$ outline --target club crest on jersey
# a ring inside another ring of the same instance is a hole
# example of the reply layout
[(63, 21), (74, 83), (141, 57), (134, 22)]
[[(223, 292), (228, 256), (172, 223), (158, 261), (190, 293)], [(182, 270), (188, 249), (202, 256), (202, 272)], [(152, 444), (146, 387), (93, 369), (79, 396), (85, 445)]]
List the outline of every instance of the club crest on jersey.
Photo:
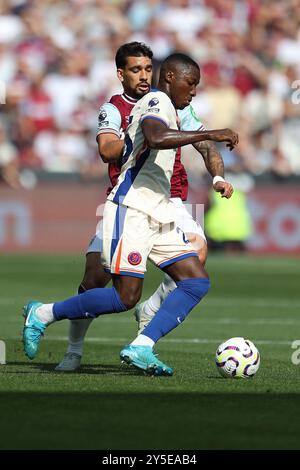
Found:
[(154, 97), (154, 98), (151, 99), (148, 104), (150, 106), (148, 107), (153, 107), (157, 105), (159, 102), (159, 100), (158, 99)]
[(107, 116), (107, 114), (105, 110), (104, 109), (100, 109), (100, 111), (98, 117), (98, 121), (100, 122), (105, 120)]
[(138, 252), (131, 252), (128, 256), (128, 261), (131, 265), (135, 266), (141, 263), (142, 259), (142, 257), (140, 253)]

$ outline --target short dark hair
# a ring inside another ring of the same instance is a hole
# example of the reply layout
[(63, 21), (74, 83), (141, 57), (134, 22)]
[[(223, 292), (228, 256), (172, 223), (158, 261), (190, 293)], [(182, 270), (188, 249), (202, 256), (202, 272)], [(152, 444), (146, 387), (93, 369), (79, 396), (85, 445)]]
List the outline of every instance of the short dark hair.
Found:
[(161, 69), (161, 73), (165, 73), (170, 67), (180, 65), (184, 67), (194, 67), (198, 69), (200, 72), (200, 68), (198, 64), (189, 56), (185, 54), (181, 53), (174, 53), (170, 55), (162, 62)]
[(136, 57), (148, 57), (152, 60), (153, 54), (152, 50), (145, 44), (137, 41), (129, 43), (123, 44), (117, 51), (115, 58), (116, 68), (124, 68), (127, 63), (127, 58), (131, 56)]

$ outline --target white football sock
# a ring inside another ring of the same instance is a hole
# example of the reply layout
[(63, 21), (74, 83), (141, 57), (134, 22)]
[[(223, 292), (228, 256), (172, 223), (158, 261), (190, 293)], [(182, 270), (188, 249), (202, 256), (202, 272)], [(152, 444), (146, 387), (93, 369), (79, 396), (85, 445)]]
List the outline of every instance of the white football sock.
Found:
[(94, 318), (89, 318), (85, 319), (74, 320), (70, 321), (69, 336), (69, 343), (67, 353), (74, 353), (78, 354), (82, 357), (84, 339), (87, 331), (90, 325)]
[(165, 274), (163, 281), (159, 286), (155, 292), (145, 303), (143, 308), (146, 314), (150, 316), (154, 316), (160, 308), (162, 304), (169, 294), (177, 287), (175, 282), (173, 280), (169, 275)]
[(53, 313), (53, 303), (49, 304), (43, 304), (39, 307), (36, 310), (36, 315), (39, 320), (43, 323), (47, 324), (48, 325), (53, 322), (55, 321)]
[(138, 346), (150, 346), (152, 349), (155, 343), (152, 339), (142, 334), (139, 334), (136, 339), (131, 343), (131, 345)]

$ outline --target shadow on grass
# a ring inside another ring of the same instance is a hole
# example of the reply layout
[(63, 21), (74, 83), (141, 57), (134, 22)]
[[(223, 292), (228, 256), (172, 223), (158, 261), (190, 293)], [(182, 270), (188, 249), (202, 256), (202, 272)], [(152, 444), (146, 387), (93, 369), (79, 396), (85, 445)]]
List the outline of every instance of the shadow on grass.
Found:
[[(125, 365), (97, 364), (83, 364), (78, 371), (72, 372), (65, 372), (55, 371), (55, 367), (57, 366), (58, 362), (49, 363), (22, 361), (11, 361), (1, 368), (6, 372), (17, 374), (35, 374), (39, 371), (53, 373), (59, 375), (65, 375), (63, 374), (72, 375), (80, 375), (84, 374), (93, 375), (98, 375), (115, 374), (119, 376), (122, 375), (128, 376), (143, 375), (143, 372), (140, 371), (131, 366)], [(13, 370), (16, 368), (26, 366), (27, 370)]]
[(0, 449), (173, 449), (300, 449), (300, 396), (296, 394), (216, 394), (148, 392), (140, 393), (124, 393), (113, 391), (103, 392), (100, 388), (99, 392), (72, 393), (8, 392), (0, 392)]
[[(109, 364), (89, 364), (85, 363), (81, 365), (79, 370), (72, 372), (64, 372), (56, 371), (55, 368), (59, 362), (33, 362), (29, 360), (27, 361), (10, 361), (4, 366), (2, 366), (2, 371), (18, 375), (22, 375), (35, 374), (40, 371), (60, 375), (99, 375), (116, 374), (116, 376), (137, 376), (146, 375), (142, 371), (137, 369), (133, 366), (126, 364), (115, 365)], [(209, 375), (205, 378), (209, 380), (218, 380), (225, 381), (217, 372), (215, 375)], [(26, 366), (26, 370), (18, 370), (18, 366), (19, 368)]]

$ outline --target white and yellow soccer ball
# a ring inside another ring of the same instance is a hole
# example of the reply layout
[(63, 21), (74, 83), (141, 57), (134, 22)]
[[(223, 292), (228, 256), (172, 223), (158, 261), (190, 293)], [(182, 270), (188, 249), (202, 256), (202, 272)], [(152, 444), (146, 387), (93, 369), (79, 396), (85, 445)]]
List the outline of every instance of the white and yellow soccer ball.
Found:
[(235, 337), (224, 342), (217, 348), (215, 360), (219, 372), (223, 377), (230, 378), (249, 378), (254, 376), (258, 371), (260, 364), (260, 355), (255, 345), (249, 340), (242, 337)]

